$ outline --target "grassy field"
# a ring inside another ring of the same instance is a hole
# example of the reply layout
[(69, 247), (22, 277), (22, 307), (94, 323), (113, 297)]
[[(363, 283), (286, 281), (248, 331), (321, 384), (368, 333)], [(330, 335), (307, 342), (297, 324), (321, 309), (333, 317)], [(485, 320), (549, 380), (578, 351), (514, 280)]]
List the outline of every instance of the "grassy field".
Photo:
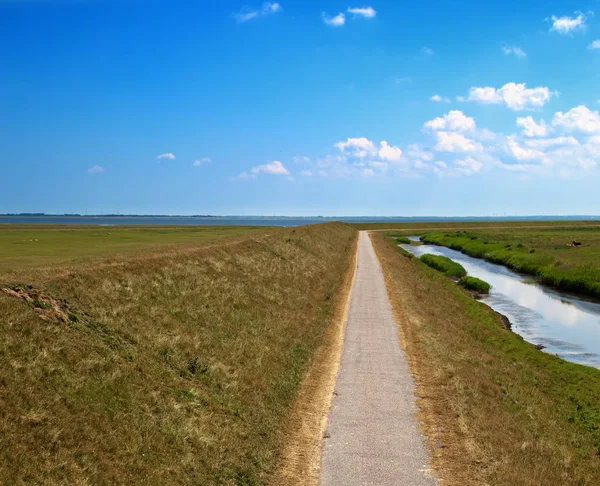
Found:
[(356, 231), (351, 226), (336, 223), (292, 229), (255, 230), (226, 228), (165, 230), (99, 229), (0, 230), (3, 267), (0, 282), (0, 317), (0, 484), (73, 484), (250, 485), (267, 484), (279, 457), (285, 427), (296, 393), (331, 321), (333, 311), (340, 298), (340, 287), (351, 267)]
[(22, 272), (30, 269), (39, 271), (40, 267), (63, 267), (69, 263), (82, 264), (140, 252), (154, 252), (171, 248), (194, 247), (206, 243), (214, 243), (218, 240), (228, 241), (239, 235), (263, 234), (271, 229), (263, 227), (130, 227), (123, 226), (115, 227), (44, 226), (0, 225), (0, 275), (10, 272)]
[[(443, 245), (461, 251), (469, 255), (507, 266), (513, 270), (535, 276), (538, 281), (556, 288), (600, 298), (600, 227), (586, 227), (570, 228), (556, 227), (552, 228), (497, 230), (476, 230), (448, 232), (427, 232), (423, 238), (423, 242)], [(570, 246), (573, 240), (583, 243), (580, 247)]]
[(541, 352), (504, 327), (499, 316), (483, 304), (473, 299), (461, 288), (436, 271), (396, 247), (395, 241), (376, 232), (372, 237), (385, 274), (391, 301), (400, 326), (401, 338), (415, 376), (424, 430), (428, 435), (435, 466), (449, 485), (481, 484), (538, 486), (542, 484), (579, 485), (600, 485), (600, 370), (566, 362), (557, 357)]

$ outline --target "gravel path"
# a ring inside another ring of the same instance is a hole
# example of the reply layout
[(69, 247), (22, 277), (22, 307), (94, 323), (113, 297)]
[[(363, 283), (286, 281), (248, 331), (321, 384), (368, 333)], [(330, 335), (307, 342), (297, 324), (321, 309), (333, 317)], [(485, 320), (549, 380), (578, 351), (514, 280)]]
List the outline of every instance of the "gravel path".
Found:
[(398, 334), (381, 269), (367, 232), (361, 232), (359, 238), (357, 270), (351, 297), (341, 362), (328, 419), (321, 460), (320, 484), (326, 486), (378, 485), (415, 486), (438, 484), (428, 470), (429, 457), (415, 417), (416, 409), (413, 382), (404, 353), (399, 344)]

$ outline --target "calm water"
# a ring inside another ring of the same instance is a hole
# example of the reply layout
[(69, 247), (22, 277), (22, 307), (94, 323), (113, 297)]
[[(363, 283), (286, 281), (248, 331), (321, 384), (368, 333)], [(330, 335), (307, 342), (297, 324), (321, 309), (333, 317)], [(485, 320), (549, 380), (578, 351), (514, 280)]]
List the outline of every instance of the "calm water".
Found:
[(495, 310), (507, 316), (512, 324), (512, 329), (530, 342), (547, 346), (544, 351), (558, 355), (566, 360), (600, 368), (600, 304), (579, 299), (571, 295), (564, 294), (539, 284), (502, 266), (467, 256), (459, 252), (445, 247), (430, 245), (408, 245), (402, 244), (401, 247), (417, 256), (427, 253), (445, 256), (461, 264), (470, 275), (481, 279), (493, 285), (490, 294), (481, 300)]

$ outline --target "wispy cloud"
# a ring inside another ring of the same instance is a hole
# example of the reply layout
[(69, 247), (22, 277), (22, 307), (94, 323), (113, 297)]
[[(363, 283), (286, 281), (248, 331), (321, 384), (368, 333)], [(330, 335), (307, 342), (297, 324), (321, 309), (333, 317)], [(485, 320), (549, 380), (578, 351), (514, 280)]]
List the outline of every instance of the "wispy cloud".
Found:
[(176, 156), (172, 153), (163, 153), (165, 154), (158, 155), (156, 158), (156, 160), (168, 159), (169, 160), (175, 160)]
[(212, 161), (210, 157), (202, 157), (202, 158), (195, 160), (194, 159), (193, 166), (198, 166), (196, 167), (209, 163), (213, 162)]
[(345, 25), (345, 17), (344, 13), (340, 13), (335, 16), (331, 17), (327, 14), (326, 13), (322, 13), (322, 19), (324, 23), (330, 26), (336, 27), (340, 27), (344, 25)]
[[(560, 34), (571, 34), (575, 32), (585, 30), (588, 16), (576, 10), (574, 17), (565, 16), (559, 17), (552, 15), (547, 21), (551, 22), (551, 26), (550, 31), (559, 33)], [(592, 11), (590, 14), (593, 15)]]
[(524, 50), (519, 47), (515, 46), (505, 46), (501, 49), (505, 55), (510, 55), (512, 54), (519, 58), (523, 58), (527, 57), (527, 55)]
[(424, 46), (420, 51), (423, 56), (432, 56), (434, 53), (434, 51), (430, 48), (426, 46)]
[(105, 169), (102, 167), (98, 165), (95, 165), (87, 169), (87, 173), (90, 174), (99, 174), (105, 172)]
[(236, 13), (233, 15), (235, 19), (238, 23), (244, 23), (257, 18), (264, 17), (269, 15), (274, 14), (283, 10), (280, 4), (275, 2), (264, 2), (261, 7), (250, 7), (246, 6), (242, 8), (240, 12)]
[(430, 101), (437, 102), (450, 103), (451, 101), (448, 97), (444, 97), (438, 94), (435, 94), (429, 98)]
[(371, 6), (367, 6), (369, 7), (352, 7), (354, 8), (348, 7), (347, 12), (352, 14), (355, 16), (361, 16), (365, 18), (370, 19), (375, 17), (377, 13)]
[(600, 49), (600, 40), (595, 40), (589, 45), (589, 49)]

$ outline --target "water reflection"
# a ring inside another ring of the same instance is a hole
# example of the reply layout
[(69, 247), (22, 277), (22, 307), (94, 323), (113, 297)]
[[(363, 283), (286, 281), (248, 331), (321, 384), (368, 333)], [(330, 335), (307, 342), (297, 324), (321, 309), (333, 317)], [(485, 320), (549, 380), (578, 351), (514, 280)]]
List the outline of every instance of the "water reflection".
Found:
[[(531, 279), (515, 273), (505, 267), (467, 256), (449, 248), (431, 245), (412, 245), (400, 244), (401, 247), (417, 256), (427, 253), (446, 256), (460, 263), (467, 271), (469, 275), (479, 278), (491, 284), (492, 288), (489, 295), (481, 300), (495, 310), (507, 316), (513, 325), (513, 330), (523, 336), (527, 341), (545, 346), (547, 352), (556, 354), (569, 361), (600, 367), (600, 304), (582, 300), (535, 283)], [(414, 240), (419, 238), (410, 237)]]

